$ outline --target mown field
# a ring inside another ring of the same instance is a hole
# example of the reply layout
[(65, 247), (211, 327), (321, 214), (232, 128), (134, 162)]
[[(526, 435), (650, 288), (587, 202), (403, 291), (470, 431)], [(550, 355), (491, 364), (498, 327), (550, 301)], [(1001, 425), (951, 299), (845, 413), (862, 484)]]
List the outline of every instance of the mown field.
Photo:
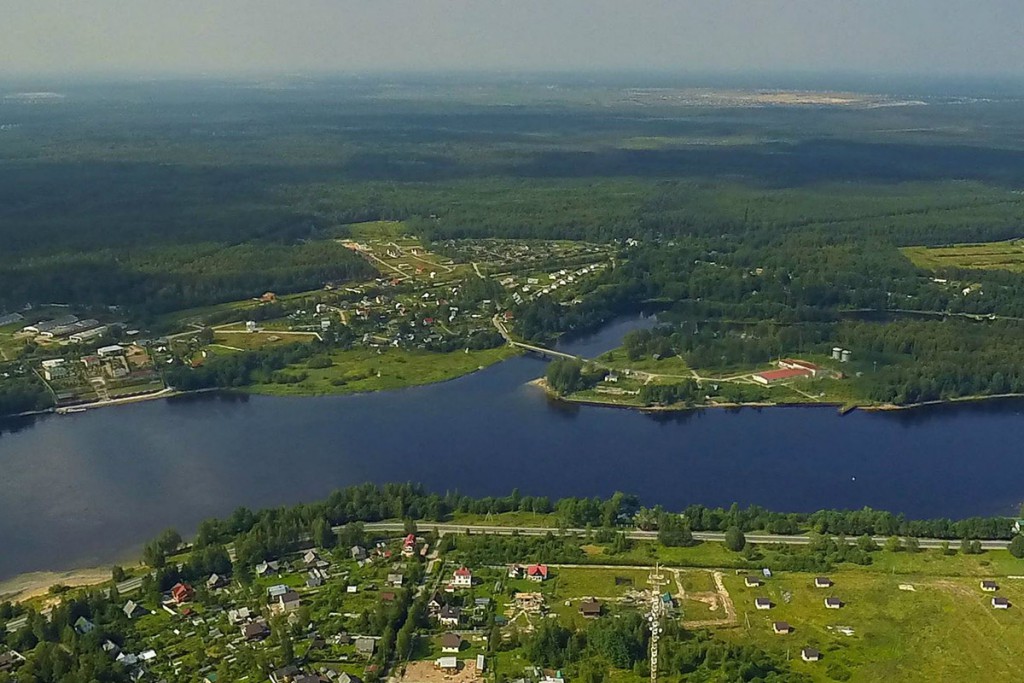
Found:
[(975, 244), (966, 244), (938, 247), (926, 247), (922, 246), (906, 247), (901, 250), (916, 266), (935, 271), (950, 268), (974, 270), (1004, 270), (1017, 273), (1024, 272), (1024, 240), (1005, 241)]

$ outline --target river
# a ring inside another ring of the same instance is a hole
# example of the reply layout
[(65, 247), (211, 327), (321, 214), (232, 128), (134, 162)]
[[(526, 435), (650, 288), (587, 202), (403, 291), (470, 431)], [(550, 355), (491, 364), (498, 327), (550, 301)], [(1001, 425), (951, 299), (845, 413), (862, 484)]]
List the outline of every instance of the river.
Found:
[[(1021, 402), (982, 403), (896, 413), (838, 415), (834, 408), (718, 409), (654, 416), (619, 409), (569, 406), (553, 403), (526, 382), (544, 373), (543, 361), (523, 356), (447, 383), (376, 394), (307, 398), (192, 396), (8, 423), (0, 439), (0, 579), (28, 571), (108, 563), (136, 554), (141, 544), (170, 525), (189, 533), (205, 517), (226, 515), (238, 506), (265, 507), (319, 499), (335, 488), (362, 482), (414, 481), (438, 491), (456, 490), (473, 496), (508, 494), (516, 486), (525, 494), (606, 496), (617, 490), (640, 494), (645, 504), (679, 508), (689, 503), (757, 505), (788, 511), (871, 506), (917, 517), (1013, 514), (1024, 495), (1024, 422)], [(627, 329), (651, 322), (628, 320), (563, 347), (588, 358), (614, 346)]]

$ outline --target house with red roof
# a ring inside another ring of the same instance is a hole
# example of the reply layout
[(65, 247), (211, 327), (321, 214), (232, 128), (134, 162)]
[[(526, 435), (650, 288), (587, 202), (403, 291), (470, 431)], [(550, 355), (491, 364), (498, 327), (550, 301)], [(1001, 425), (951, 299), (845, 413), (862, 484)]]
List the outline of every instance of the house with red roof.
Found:
[(468, 588), (472, 587), (473, 576), (471, 570), (464, 566), (463, 566), (453, 572), (452, 586), (456, 588)]
[(403, 541), (403, 555), (408, 556), (414, 555), (416, 550), (416, 542), (417, 540), (415, 534), (408, 534)]
[(194, 589), (188, 584), (179, 582), (172, 587), (171, 591), (171, 595), (176, 604), (181, 604), (187, 602), (194, 597)]
[(549, 570), (547, 566), (543, 564), (535, 564), (527, 567), (526, 572), (527, 578), (532, 581), (540, 583), (548, 579), (549, 574)]

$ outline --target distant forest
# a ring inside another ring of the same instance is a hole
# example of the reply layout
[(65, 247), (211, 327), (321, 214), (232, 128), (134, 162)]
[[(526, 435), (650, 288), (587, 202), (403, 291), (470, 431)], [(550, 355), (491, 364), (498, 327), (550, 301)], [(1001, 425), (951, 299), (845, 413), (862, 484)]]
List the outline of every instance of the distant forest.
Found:
[[(873, 400), (907, 403), (975, 394), (1020, 393), (1024, 388), (1024, 364), (1011, 347), (1024, 315), (1024, 276), (1004, 270), (926, 272), (909, 261), (898, 248), (1020, 238), (1024, 217), (1024, 148), (1019, 144), (1024, 108), (1019, 102), (932, 102), (925, 106), (720, 108), (667, 103), (632, 103), (615, 89), (554, 94), (524, 85), (512, 90), (521, 104), (474, 99), (439, 85), (428, 91), (349, 83), (282, 91), (180, 84), (77, 88), (59, 102), (4, 104), (2, 118), (14, 124), (0, 133), (0, 310), (47, 302), (126, 306), (144, 323), (168, 312), (276, 292), (295, 292), (371, 275), (370, 266), (335, 242), (354, 221), (400, 218), (427, 241), (490, 237), (640, 241), (623, 263), (590, 282), (580, 305), (565, 308), (543, 299), (517, 308), (517, 333), (540, 342), (594, 328), (623, 313), (657, 309), (675, 334), (673, 348), (697, 368), (750, 362), (839, 344), (856, 346), (877, 371), (860, 380)], [(991, 322), (889, 315), (900, 310), (995, 316)], [(976, 296), (936, 280), (971, 285)]]

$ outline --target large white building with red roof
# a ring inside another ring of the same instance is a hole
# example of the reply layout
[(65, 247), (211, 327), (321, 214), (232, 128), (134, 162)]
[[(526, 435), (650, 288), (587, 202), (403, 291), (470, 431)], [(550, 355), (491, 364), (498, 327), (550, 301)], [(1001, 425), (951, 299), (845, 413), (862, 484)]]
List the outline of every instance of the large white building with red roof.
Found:
[(467, 588), (472, 587), (473, 576), (471, 570), (464, 566), (454, 571), (451, 585), (456, 588)]

